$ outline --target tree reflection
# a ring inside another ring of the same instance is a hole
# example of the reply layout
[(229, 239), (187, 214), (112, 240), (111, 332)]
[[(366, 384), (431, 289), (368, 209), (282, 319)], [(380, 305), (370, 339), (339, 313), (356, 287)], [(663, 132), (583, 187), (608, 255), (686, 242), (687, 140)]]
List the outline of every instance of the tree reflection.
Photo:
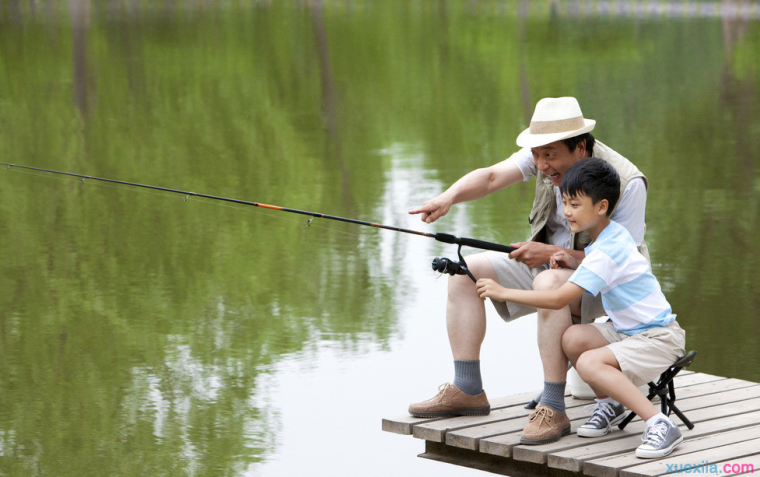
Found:
[(72, 60), (73, 82), (73, 97), (74, 103), (79, 110), (83, 118), (89, 117), (88, 92), (88, 66), (87, 43), (87, 33), (89, 25), (90, 7), (90, 0), (70, 0), (70, 7), (72, 34)]
[(355, 212), (350, 195), (351, 182), (350, 175), (343, 157), (343, 151), (339, 128), (338, 107), (339, 99), (335, 89), (335, 84), (331, 67), (327, 32), (325, 26), (322, 0), (313, 0), (310, 9), (316, 45), (320, 76), (321, 92), (321, 106), (323, 123), (327, 131), (328, 145), (328, 157), (334, 158), (341, 177), (341, 193), (346, 210), (350, 213)]
[[(699, 370), (757, 380), (758, 299), (758, 156), (758, 22), (752, 18), (685, 18), (681, 2), (675, 19), (640, 2), (598, 13), (593, 2), (528, 2), (439, 1), (426, 3), (309, 1), (271, 2), (15, 0), (0, 4), (0, 12), (17, 22), (0, 28), (0, 155), (22, 163), (187, 189), (395, 223), (420, 195), (439, 191), (470, 170), (501, 160), (515, 149), (514, 138), (530, 118), (536, 99), (544, 95), (578, 95), (586, 113), (599, 119), (600, 138), (633, 159), (651, 179), (647, 222), (656, 271), (701, 358), (695, 363)], [(4, 471), (14, 475), (59, 474), (62, 465), (81, 475), (98, 468), (114, 475), (232, 474), (275, 451), (280, 441), (275, 405), (266, 401), (268, 371), (288, 356), (310, 355), (322, 339), (345, 349), (387, 348), (406, 316), (403, 297), (414, 290), (402, 273), (416, 257), (403, 255), (405, 238), (294, 220), (251, 211), (65, 181), (53, 181), (3, 170), (0, 179), (0, 311), (0, 422)], [(520, 240), (527, 232), (531, 182), (464, 207), (436, 227), (494, 241)]]

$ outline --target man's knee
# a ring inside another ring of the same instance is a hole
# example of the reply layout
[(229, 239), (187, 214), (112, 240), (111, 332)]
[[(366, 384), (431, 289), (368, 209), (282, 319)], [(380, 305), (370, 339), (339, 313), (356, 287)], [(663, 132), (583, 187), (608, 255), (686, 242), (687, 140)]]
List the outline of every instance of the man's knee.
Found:
[(468, 275), (453, 275), (448, 277), (448, 293), (450, 297), (454, 296), (455, 297), (476, 293), (476, 290), (474, 284)]
[(479, 253), (477, 254), (471, 255), (465, 258), (469, 270), (474, 275), (476, 279), (489, 278), (498, 281), (498, 277), (492, 264), (485, 253)]
[[(485, 278), (490, 278), (498, 281), (493, 267), (487, 257), (483, 253), (467, 256), (466, 259), (467, 267), (476, 279)], [(475, 282), (467, 275), (451, 275), (448, 280), (448, 291), (450, 295), (476, 294)]]

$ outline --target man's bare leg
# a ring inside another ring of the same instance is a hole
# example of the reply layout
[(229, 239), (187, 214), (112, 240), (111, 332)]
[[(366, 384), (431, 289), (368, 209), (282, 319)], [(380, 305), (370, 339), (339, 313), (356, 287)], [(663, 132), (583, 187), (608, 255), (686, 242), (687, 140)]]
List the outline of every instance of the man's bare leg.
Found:
[[(544, 388), (540, 405), (536, 408), (522, 434), (520, 443), (530, 445), (544, 444), (555, 441), (570, 433), (570, 422), (565, 412), (564, 394), (566, 382), (568, 359), (562, 349), (562, 335), (572, 324), (572, 314), (580, 314), (580, 298), (561, 310), (538, 309), (538, 345), (544, 373)], [(533, 285), (534, 290), (554, 290), (563, 285), (572, 274), (572, 270), (556, 269), (542, 272), (534, 278)]]
[[(468, 275), (456, 275), (449, 278), (448, 287), (447, 315), (447, 329), (452, 353), (455, 360), (478, 360), (486, 331), (486, 319), (485, 302), (477, 295), (475, 284)], [(498, 279), (491, 263), (483, 253), (465, 258), (469, 269), (477, 279), (485, 278)]]
[[(562, 348), (562, 337), (565, 332), (572, 324), (572, 315), (580, 316), (580, 298), (567, 307), (557, 310), (538, 309), (538, 345), (544, 373), (544, 380), (552, 382), (562, 382), (566, 380), (568, 364), (568, 359)], [(544, 271), (538, 275), (534, 281), (534, 290), (550, 290), (557, 289), (565, 283), (572, 274), (574, 270), (557, 269)]]
[[(438, 395), (425, 401), (411, 404), (408, 412), (414, 417), (440, 417), (456, 415), (487, 415), (490, 411), (490, 405), (482, 387), (479, 357), (486, 330), (485, 302), (477, 295), (475, 284), (468, 276), (456, 275), (449, 278), (447, 310), (447, 327), (454, 363), (455, 373), (453, 386), (448, 384), (440, 386)], [(467, 256), (467, 266), (475, 277), (497, 279), (496, 274), (490, 262), (484, 254)]]

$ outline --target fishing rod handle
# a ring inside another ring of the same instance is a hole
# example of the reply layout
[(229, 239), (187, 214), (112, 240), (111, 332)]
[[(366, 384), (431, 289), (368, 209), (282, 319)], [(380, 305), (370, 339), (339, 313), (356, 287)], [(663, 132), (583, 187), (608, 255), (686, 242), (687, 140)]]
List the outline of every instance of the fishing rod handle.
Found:
[(440, 233), (436, 233), (434, 236), (435, 239), (441, 242), (466, 246), (487, 250), (509, 253), (517, 249), (513, 247), (475, 239), (455, 236), (450, 234)]

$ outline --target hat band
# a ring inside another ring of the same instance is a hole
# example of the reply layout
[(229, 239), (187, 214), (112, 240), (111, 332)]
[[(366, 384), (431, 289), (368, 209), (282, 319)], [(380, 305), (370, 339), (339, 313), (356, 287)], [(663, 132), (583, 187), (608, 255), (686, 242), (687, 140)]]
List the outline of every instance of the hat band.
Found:
[(567, 132), (583, 128), (585, 124), (583, 117), (579, 115), (579, 117), (550, 121), (531, 121), (530, 126), (530, 134), (550, 134)]

